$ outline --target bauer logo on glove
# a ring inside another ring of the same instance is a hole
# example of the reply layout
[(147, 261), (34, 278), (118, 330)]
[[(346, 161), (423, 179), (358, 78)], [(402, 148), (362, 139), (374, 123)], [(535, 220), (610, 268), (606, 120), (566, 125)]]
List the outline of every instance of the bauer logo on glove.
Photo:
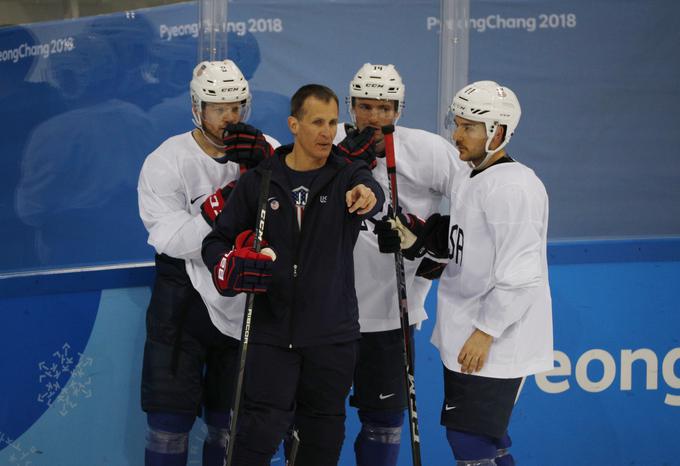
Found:
[[(265, 247), (258, 253), (253, 247), (254, 237), (252, 230), (247, 230), (238, 235), (235, 242), (234, 248), (223, 256), (215, 267), (213, 274), (213, 280), (220, 294), (227, 296), (234, 296), (240, 292), (259, 293), (266, 292), (272, 278), (271, 270), (273, 261), (276, 260), (276, 255), (271, 248)], [(266, 247), (267, 243), (264, 240), (261, 245)]]

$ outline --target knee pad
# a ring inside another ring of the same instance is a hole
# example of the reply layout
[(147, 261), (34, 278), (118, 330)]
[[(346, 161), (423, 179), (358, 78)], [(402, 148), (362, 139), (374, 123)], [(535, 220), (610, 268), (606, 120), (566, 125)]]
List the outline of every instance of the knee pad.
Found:
[(494, 439), (488, 436), (447, 429), (446, 433), (447, 439), (450, 445), (458, 466), (496, 466), (495, 460), (497, 449)]
[(367, 440), (378, 443), (389, 444), (400, 444), (404, 416), (403, 411), (371, 411), (359, 410), (359, 417), (362, 427), (359, 436)]
[(148, 427), (146, 439), (146, 449), (151, 452), (162, 454), (179, 454), (187, 451), (189, 434), (194, 421), (194, 417), (189, 415), (166, 413), (152, 412), (147, 414), (147, 419)]

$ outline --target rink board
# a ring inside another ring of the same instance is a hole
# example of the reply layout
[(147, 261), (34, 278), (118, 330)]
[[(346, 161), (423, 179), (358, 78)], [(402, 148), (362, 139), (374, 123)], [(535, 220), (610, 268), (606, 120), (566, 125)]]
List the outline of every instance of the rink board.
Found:
[[(511, 433), (516, 456), (526, 465), (656, 465), (677, 464), (674, 442), (680, 414), (680, 346), (677, 330), (680, 324), (677, 300), (677, 278), (680, 274), (680, 240), (554, 244), (550, 246), (550, 279), (554, 303), (556, 375), (527, 378), (513, 416)], [(95, 289), (102, 279), (101, 272), (89, 272), (92, 277), (72, 275), (58, 279), (65, 292), (57, 293), (49, 283), (57, 278), (0, 280), (0, 307), (4, 314), (0, 337), (4, 349), (0, 364), (3, 377), (0, 409), (0, 464), (43, 466), (68, 465), (140, 465), (144, 446), (145, 419), (139, 407), (139, 389), (144, 333), (144, 313), (149, 300), (152, 269), (118, 271), (105, 278), (106, 289)], [(429, 295), (427, 307), (431, 317), (417, 335), (417, 397), (424, 460), (427, 465), (451, 464), (450, 453), (438, 420), (442, 397), (442, 366), (435, 348), (428, 342), (434, 318), (434, 289)], [(353, 465), (352, 441), (358, 429), (356, 413), (350, 408), (341, 465)], [(197, 423), (191, 438), (190, 464), (200, 464), (200, 443), (206, 431)], [(399, 465), (411, 464), (406, 430)], [(117, 279), (127, 287), (117, 288)]]

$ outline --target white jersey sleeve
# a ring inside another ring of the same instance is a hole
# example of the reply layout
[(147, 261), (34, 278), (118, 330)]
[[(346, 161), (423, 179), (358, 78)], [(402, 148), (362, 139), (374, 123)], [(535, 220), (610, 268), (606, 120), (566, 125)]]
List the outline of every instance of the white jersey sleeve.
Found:
[[(437, 135), (421, 130), (397, 126), (394, 133), (395, 154), (400, 207), (402, 211), (426, 218), (438, 210), (443, 198), (447, 196), (451, 178), (463, 165), (458, 160), (458, 152), (449, 142)], [(361, 332), (374, 332), (392, 330), (400, 327), (400, 321), (394, 260), (394, 255), (379, 253), (377, 238), (370, 222), (365, 222), (356, 244), (354, 253), (355, 269), (355, 284), (359, 306)], [(427, 318), (424, 303), (431, 283), (413, 282), (419, 262), (405, 260), (404, 265), (408, 302), (410, 324), (418, 324)], [(379, 157), (372, 173), (388, 200), (390, 189), (385, 160)], [(340, 124), (334, 143), (338, 143), (345, 137), (344, 126)], [(386, 213), (390, 202), (386, 202), (381, 213), (374, 217), (380, 220)]]
[[(169, 138), (147, 157), (141, 171), (138, 185), (139, 213), (149, 235), (148, 242), (160, 253), (185, 260), (186, 269), (194, 288), (198, 291), (207, 307), (212, 321), (221, 332), (234, 338), (239, 338), (246, 295), (227, 298), (220, 295), (214, 287), (210, 272), (203, 263), (201, 256), (202, 241), (211, 229), (201, 214), (201, 203), (218, 189), (237, 179), (241, 174), (237, 164), (229, 162), (222, 165), (203, 152), (189, 132)], [(278, 141), (265, 135), (272, 147), (278, 147)]]

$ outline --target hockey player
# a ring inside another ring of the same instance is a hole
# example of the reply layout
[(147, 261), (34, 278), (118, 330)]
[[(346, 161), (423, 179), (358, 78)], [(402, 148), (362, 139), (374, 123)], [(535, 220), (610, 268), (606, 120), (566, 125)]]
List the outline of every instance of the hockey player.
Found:
[(455, 176), (452, 184), (450, 216), (432, 216), (416, 234), (398, 222), (405, 256), (416, 256), (422, 242), (430, 254), (450, 259), (439, 283), (436, 324), (431, 342), (439, 349), (444, 366), (445, 393), (441, 420), (458, 465), (509, 466), (516, 464), (508, 450), (511, 444), (507, 429), (523, 377), (553, 368), (552, 314), (546, 254), (548, 218), (548, 200), (545, 188), (534, 172), (508, 155), (505, 149), (520, 119), (520, 105), (513, 91), (492, 81), (480, 81), (467, 86), (456, 94), (451, 105), (448, 120), (455, 125), (452, 138), (469, 167)]
[[(360, 356), (355, 374), (353, 393), (349, 403), (357, 408), (362, 427), (354, 443), (357, 466), (397, 465), (406, 401), (404, 382), (403, 343), (398, 305), (394, 257), (380, 253), (377, 238), (370, 223), (365, 221), (354, 252), (356, 283), (361, 329)], [(372, 173), (385, 193), (389, 193), (389, 185), (384, 156), (385, 147), (381, 126), (396, 123), (404, 108), (405, 87), (399, 74), (393, 65), (377, 65), (366, 63), (356, 73), (349, 86), (348, 108), (353, 124), (339, 129), (336, 141), (349, 158), (360, 158), (375, 167)], [(448, 195), (450, 178), (463, 166), (454, 147), (442, 137), (426, 131), (397, 126), (394, 133), (394, 141), (400, 208), (411, 215), (425, 218), (437, 211), (443, 196)], [(430, 282), (416, 275), (418, 262), (404, 261), (410, 325), (414, 326), (426, 319), (424, 304)], [(380, 222), (387, 212), (387, 205), (375, 218), (376, 228), (384, 227), (386, 222)], [(400, 246), (397, 238), (396, 249)]]
[(202, 413), (209, 430), (203, 446), (203, 465), (218, 466), (223, 464), (234, 366), (237, 355), (244, 305), (243, 297), (226, 298), (218, 294), (200, 256), (202, 239), (211, 229), (241, 171), (269, 156), (277, 142), (245, 123), (251, 104), (249, 86), (237, 66), (230, 60), (201, 63), (194, 69), (190, 89), (195, 129), (169, 138), (147, 157), (140, 174), (138, 188), (140, 216), (149, 233), (148, 241), (156, 250), (156, 279), (147, 313), (147, 333), (144, 355), (141, 393), (143, 410), (147, 413), (148, 428), (145, 457), (146, 466), (186, 465), (188, 437), (196, 416)]
[[(215, 285), (222, 294), (229, 296), (239, 291), (239, 283), (251, 277), (261, 293), (256, 295), (245, 373), (244, 398), (239, 414), (233, 463), (240, 466), (266, 466), (293, 421), (299, 431), (300, 443), (295, 466), (329, 466), (337, 464), (344, 436), (345, 400), (350, 390), (360, 337), (353, 265), (353, 250), (363, 219), (381, 209), (384, 197), (365, 163), (348, 163), (332, 145), (338, 122), (338, 100), (334, 92), (325, 86), (310, 84), (300, 88), (291, 99), (291, 115), (287, 121), (295, 144), (280, 147), (271, 158), (243, 176), (213, 230), (203, 242), (203, 257), (208, 268), (213, 271)], [(272, 265), (269, 256), (255, 253), (246, 238), (255, 223), (262, 170), (266, 168), (272, 171), (263, 239), (277, 256)], [(259, 264), (260, 271), (249, 275), (243, 274), (243, 264)], [(268, 287), (257, 278), (268, 276), (271, 283)]]

